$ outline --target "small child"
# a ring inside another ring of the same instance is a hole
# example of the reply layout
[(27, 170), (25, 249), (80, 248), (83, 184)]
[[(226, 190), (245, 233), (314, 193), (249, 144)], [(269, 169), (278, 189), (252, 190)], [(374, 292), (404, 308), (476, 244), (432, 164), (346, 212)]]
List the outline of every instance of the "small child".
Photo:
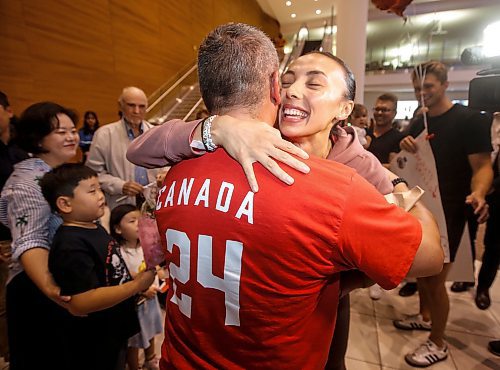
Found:
[(49, 254), (49, 268), (56, 282), (61, 288), (61, 294), (72, 296), (67, 308), (74, 316), (68, 314), (59, 318), (64, 338), (61, 350), (61, 368), (70, 369), (100, 369), (105, 370), (125, 369), (125, 359), (128, 338), (140, 331), (135, 308), (135, 295), (147, 289), (154, 280), (154, 271), (147, 271), (138, 275), (132, 279), (119, 250), (119, 246), (101, 225), (94, 222), (103, 215), (105, 203), (96, 172), (80, 164), (64, 164), (47, 173), (40, 182), (41, 189), (52, 210), (58, 212), (63, 219), (63, 223), (55, 234)]
[(369, 147), (371, 139), (367, 134), (366, 129), (368, 126), (368, 110), (364, 105), (356, 103), (351, 114), (348, 119), (348, 122), (353, 126), (357, 133), (358, 138), (361, 144), (365, 149)]
[[(161, 333), (163, 329), (160, 305), (157, 297), (158, 285), (158, 278), (142, 295), (144, 299), (138, 302), (138, 311), (137, 313), (140, 325), (140, 332), (128, 340), (127, 363), (130, 370), (135, 370), (139, 369), (139, 348), (143, 348), (145, 353), (145, 361), (142, 368), (150, 370), (159, 370), (159, 359), (155, 354), (154, 336)], [(121, 253), (129, 270), (134, 278), (145, 264), (143, 251), (140, 244), (138, 226), (141, 215), (140, 211), (134, 206), (129, 204), (116, 206), (112, 211), (110, 218), (110, 227), (111, 235), (119, 242)]]

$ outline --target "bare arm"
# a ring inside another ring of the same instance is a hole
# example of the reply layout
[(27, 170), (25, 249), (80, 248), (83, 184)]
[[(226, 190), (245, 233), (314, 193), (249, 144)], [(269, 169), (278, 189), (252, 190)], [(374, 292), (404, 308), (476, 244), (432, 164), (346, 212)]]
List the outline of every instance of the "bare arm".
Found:
[(154, 280), (154, 273), (151, 271), (145, 271), (137, 275), (135, 279), (121, 285), (97, 288), (73, 296), (71, 301), (68, 305), (69, 311), (74, 315), (82, 316), (94, 312), (103, 310), (111, 307), (144, 290), (148, 289)]
[(70, 301), (71, 297), (63, 296), (60, 295), (60, 287), (56, 285), (48, 268), (48, 259), (49, 251), (44, 248), (33, 248), (28, 250), (21, 255), (20, 260), (24, 270), (28, 276), (33, 282), (45, 295), (56, 303), (65, 308), (69, 308), (66, 303)]
[(476, 153), (468, 156), (468, 159), (473, 172), (471, 180), (471, 193), (466, 198), (466, 203), (471, 205), (474, 210), (474, 214), (478, 216), (478, 222), (481, 223), (487, 220), (488, 214), (488, 206), (486, 202), (485, 197), (491, 187), (493, 179), (493, 171), (491, 163), (490, 154), (488, 153)]
[(253, 169), (253, 162), (259, 162), (277, 178), (289, 185), (293, 184), (294, 179), (289, 175), (277, 164), (276, 160), (281, 162), (304, 173), (309, 173), (309, 167), (291, 155), (295, 155), (303, 159), (308, 159), (308, 154), (291, 143), (281, 138), (280, 132), (266, 123), (258, 121), (243, 121), (227, 116), (221, 116), (216, 119), (212, 127), (212, 135), (215, 144), (224, 147), (230, 156), (240, 163), (244, 171), (251, 188), (254, 191), (258, 191), (258, 186)]
[(440, 236), (438, 228), (434, 218), (430, 211), (421, 204), (421, 202), (417, 202), (409, 212), (411, 214), (418, 219), (422, 228), (422, 239), (411, 267), (407, 275), (409, 277), (421, 277), (437, 275), (442, 269), (444, 261), (444, 254), (440, 242)]

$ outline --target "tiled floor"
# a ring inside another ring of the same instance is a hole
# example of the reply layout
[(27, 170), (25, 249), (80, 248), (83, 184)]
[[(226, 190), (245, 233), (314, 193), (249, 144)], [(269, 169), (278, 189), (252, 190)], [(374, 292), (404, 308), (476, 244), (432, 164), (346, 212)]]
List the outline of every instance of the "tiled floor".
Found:
[[(393, 319), (401, 318), (406, 314), (412, 314), (418, 312), (418, 294), (405, 298), (398, 296), (398, 289), (384, 293), (380, 300), (374, 301), (370, 299), (367, 290), (359, 290), (351, 293), (351, 326), (347, 359), (347, 370), (370, 370), (415, 369), (405, 363), (404, 355), (412, 350), (427, 338), (429, 332), (415, 331), (402, 331), (395, 328), (392, 323)], [(491, 340), (500, 338), (500, 282), (498, 278), (490, 291), (493, 305), (487, 310), (481, 311), (474, 304), (474, 289), (463, 293), (452, 293), (448, 288), (450, 300), (450, 312), (446, 334), (446, 338), (450, 349), (448, 359), (432, 366), (431, 370), (500, 370), (500, 357), (493, 356), (487, 349), (487, 343)]]
[[(402, 331), (395, 328), (392, 323), (393, 319), (401, 318), (407, 314), (417, 313), (418, 307), (418, 296), (403, 298), (398, 295), (398, 288), (384, 293), (380, 300), (374, 301), (369, 298), (368, 290), (357, 290), (351, 294), (351, 325), (349, 343), (346, 362), (348, 370), (373, 370), (416, 369), (406, 364), (404, 358), (405, 354), (416, 347), (427, 338), (429, 332), (415, 331)], [(493, 356), (487, 349), (487, 343), (491, 340), (500, 338), (500, 279), (497, 279), (490, 292), (492, 300), (492, 305), (488, 310), (484, 311), (477, 309), (474, 303), (474, 289), (464, 293), (454, 293), (449, 291), (450, 302), (451, 306), (446, 335), (450, 350), (448, 359), (432, 366), (428, 369), (435, 370), (500, 370), (500, 357)], [(155, 342), (156, 352), (159, 356), (163, 335), (158, 335)], [(5, 365), (0, 357), (0, 370), (3, 370)], [(475, 270), (479, 271), (479, 264)]]

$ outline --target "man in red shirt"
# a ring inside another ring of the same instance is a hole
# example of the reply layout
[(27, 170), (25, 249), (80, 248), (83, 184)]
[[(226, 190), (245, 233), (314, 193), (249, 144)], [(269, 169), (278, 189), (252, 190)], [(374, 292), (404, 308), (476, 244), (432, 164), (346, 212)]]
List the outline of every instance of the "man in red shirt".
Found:
[[(166, 256), (172, 279), (172, 287), (167, 298), (166, 336), (162, 348), (161, 368), (276, 368), (285, 366), (293, 369), (322, 368), (326, 362), (335, 322), (339, 290), (339, 271), (358, 269), (386, 289), (394, 288), (406, 275), (421, 276), (433, 274), (441, 270), (443, 259), (437, 228), (430, 214), (418, 204), (412, 210), (414, 218), (395, 206), (387, 204), (382, 196), (353, 170), (334, 162), (313, 158), (307, 162), (311, 170), (307, 176), (294, 171), (295, 183), (291, 188), (275, 179), (260, 165), (254, 166), (261, 186), (258, 193), (251, 192), (241, 167), (220, 149), (202, 157), (182, 162), (171, 169), (160, 191), (157, 206), (157, 223), (167, 251)], [(200, 46), (199, 59), (200, 90), (211, 114), (227, 114), (244, 119), (257, 119), (272, 124), (275, 120), (280, 98), (277, 55), (269, 38), (259, 30), (245, 24), (227, 24), (219, 27), (210, 33)], [(203, 127), (204, 144), (210, 144), (210, 130)]]

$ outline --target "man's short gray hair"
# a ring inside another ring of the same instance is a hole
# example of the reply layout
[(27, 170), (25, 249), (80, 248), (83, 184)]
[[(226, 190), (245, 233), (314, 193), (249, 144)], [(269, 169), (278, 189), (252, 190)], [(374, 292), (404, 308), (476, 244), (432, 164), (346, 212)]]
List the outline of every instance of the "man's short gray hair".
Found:
[(272, 74), (278, 70), (279, 63), (277, 52), (272, 42), (268, 36), (253, 26), (239, 23), (229, 23), (218, 27), (208, 34), (200, 46), (198, 57), (198, 70), (201, 94), (207, 107), (211, 114), (223, 114), (232, 108), (246, 108), (251, 113), (255, 113), (270, 90)]

